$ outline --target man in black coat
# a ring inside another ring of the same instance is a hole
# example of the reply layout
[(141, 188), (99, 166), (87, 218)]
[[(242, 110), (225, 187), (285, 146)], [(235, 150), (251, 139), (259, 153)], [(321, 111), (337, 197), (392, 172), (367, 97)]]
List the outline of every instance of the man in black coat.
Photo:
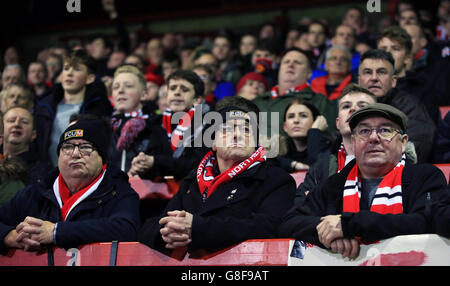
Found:
[(135, 241), (140, 224), (139, 219), (139, 198), (137, 194), (130, 186), (126, 174), (115, 168), (106, 164), (106, 151), (108, 146), (109, 130), (107, 123), (100, 120), (92, 120), (82, 119), (67, 128), (60, 138), (60, 142), (57, 149), (59, 156), (57, 168), (50, 172), (48, 177), (30, 185), (16, 194), (9, 202), (0, 207), (0, 252), (4, 252), (10, 248), (17, 248), (29, 251), (36, 251), (51, 245), (67, 248), (76, 247), (83, 244), (116, 240), (123, 241)]
[(433, 231), (431, 217), (446, 186), (445, 177), (437, 167), (427, 164), (411, 165), (405, 162), (405, 151), (408, 137), (406, 133), (407, 119), (406, 115), (397, 109), (385, 104), (376, 103), (357, 110), (350, 118), (349, 124), (352, 131), (352, 143), (356, 159), (347, 164), (343, 170), (327, 179), (318, 189), (308, 194), (303, 204), (297, 205), (288, 212), (280, 229), (281, 235), (292, 237), (325, 247), (342, 254), (344, 258), (357, 256), (360, 242), (371, 242), (399, 235), (420, 234)]
[(419, 98), (396, 90), (397, 78), (394, 67), (394, 59), (391, 53), (379, 49), (366, 52), (361, 58), (359, 69), (359, 84), (364, 87), (369, 89), (377, 98), (377, 102), (390, 105), (402, 111), (408, 118), (408, 128), (407, 132), (409, 140), (414, 144), (418, 159), (418, 163), (424, 163), (429, 161), (436, 126), (428, 113), (427, 108), (421, 103)]
[(216, 125), (214, 142), (211, 149), (192, 173), (184, 179), (177, 193), (169, 203), (160, 217), (149, 219), (142, 228), (139, 241), (161, 251), (182, 247), (193, 249), (212, 249), (226, 247), (250, 239), (277, 238), (277, 230), (283, 216), (292, 204), (295, 191), (295, 182), (287, 172), (266, 162), (264, 147), (257, 148), (257, 129), (250, 114), (258, 114), (258, 109), (252, 102), (240, 97), (227, 97), (217, 103), (216, 108), (219, 112), (224, 123)]

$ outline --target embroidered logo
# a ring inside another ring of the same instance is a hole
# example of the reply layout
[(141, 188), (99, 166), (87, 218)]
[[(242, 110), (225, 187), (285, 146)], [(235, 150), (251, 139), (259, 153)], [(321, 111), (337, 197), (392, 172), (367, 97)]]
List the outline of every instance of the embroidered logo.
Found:
[(64, 140), (67, 140), (74, 137), (83, 137), (83, 130), (81, 129), (75, 129), (77, 130), (72, 130), (65, 132), (64, 136)]

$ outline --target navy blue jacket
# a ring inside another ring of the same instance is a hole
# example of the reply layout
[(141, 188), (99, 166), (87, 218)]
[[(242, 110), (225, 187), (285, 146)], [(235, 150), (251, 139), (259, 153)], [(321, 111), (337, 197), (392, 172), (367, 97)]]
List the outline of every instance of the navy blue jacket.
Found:
[(287, 172), (266, 162), (247, 170), (221, 186), (203, 203), (196, 176), (196, 170), (184, 179), (177, 194), (173, 197), (160, 217), (148, 219), (144, 225), (139, 236), (141, 242), (161, 251), (165, 250), (165, 244), (161, 237), (159, 219), (167, 215), (168, 210), (184, 210), (193, 214), (192, 231), (192, 241), (189, 245), (189, 249), (212, 249), (226, 247), (250, 239), (277, 238), (277, 230), (283, 216), (292, 205), (295, 192), (295, 181)]
[(28, 216), (34, 217), (54, 223), (58, 222), (56, 234), (56, 245), (65, 248), (76, 247), (80, 245), (96, 242), (104, 242), (116, 240), (123, 241), (136, 241), (140, 225), (139, 214), (139, 198), (137, 194), (129, 185), (127, 175), (113, 166), (108, 166), (104, 178), (97, 189), (71, 211), (65, 221), (62, 221), (61, 211), (53, 191), (53, 184), (60, 171), (55, 168), (47, 178), (26, 187), (17, 193), (15, 197), (0, 207), (0, 251), (4, 253), (7, 249), (4, 244), (4, 237)]

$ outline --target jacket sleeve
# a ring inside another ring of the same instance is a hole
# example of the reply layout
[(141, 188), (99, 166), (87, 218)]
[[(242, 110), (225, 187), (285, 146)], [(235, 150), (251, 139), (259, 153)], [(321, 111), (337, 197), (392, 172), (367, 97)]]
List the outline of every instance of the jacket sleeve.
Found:
[(25, 219), (25, 215), (21, 212), (30, 208), (23, 203), (33, 201), (33, 199), (30, 200), (32, 193), (31, 195), (28, 191), (29, 188), (25, 188), (17, 193), (11, 200), (4, 204), (0, 208), (0, 253), (5, 253), (8, 249), (4, 244), (4, 239), (11, 230), (15, 229), (17, 225)]
[(209, 249), (221, 247), (251, 239), (273, 238), (277, 237), (278, 228), (285, 213), (292, 205), (295, 189), (295, 180), (288, 174), (283, 172), (284, 176), (275, 184), (271, 184), (268, 180), (264, 181), (264, 188), (268, 190), (258, 206), (247, 217), (231, 216), (223, 217), (219, 215), (206, 217), (198, 215), (194, 215), (192, 227), (192, 241), (189, 246), (190, 249)]
[[(403, 195), (403, 214), (380, 214), (373, 212), (363, 210), (358, 213), (344, 213), (341, 218), (343, 232), (345, 237), (360, 237), (364, 241), (375, 241), (400, 235), (419, 234), (430, 232), (431, 228), (431, 218), (432, 212), (446, 187), (445, 177), (439, 169), (431, 165), (416, 165), (413, 171), (410, 167), (411, 172), (407, 177), (402, 175), (402, 179), (408, 180), (407, 186), (402, 183), (403, 192), (407, 192)], [(404, 172), (409, 171), (405, 168)]]
[(326, 214), (327, 199), (324, 195), (323, 188), (319, 187), (314, 192), (309, 192), (303, 200), (296, 199), (295, 205), (287, 212), (279, 229), (279, 233), (281, 237), (286, 237), (308, 242), (319, 246), (323, 247), (318, 238), (318, 234), (316, 228), (320, 222), (320, 218)]
[(109, 215), (99, 218), (76, 221), (72, 221), (58, 222), (56, 234), (56, 244), (61, 247), (65, 248), (88, 243), (99, 242), (104, 242), (116, 240), (121, 241), (136, 241), (138, 232), (140, 226), (139, 215), (139, 198), (136, 192), (128, 186), (130, 190), (122, 190), (118, 192), (123, 194), (112, 200), (115, 205), (110, 208)]
[(142, 243), (147, 245), (152, 248), (161, 251), (166, 251), (165, 244), (160, 233), (161, 225), (158, 223), (161, 218), (166, 216), (168, 211), (177, 210), (183, 209), (182, 205), (182, 201), (181, 197), (185, 190), (189, 185), (188, 181), (184, 180), (183, 181), (180, 186), (179, 190), (168, 203), (166, 207), (160, 216), (154, 217), (147, 219), (140, 230), (138, 240)]

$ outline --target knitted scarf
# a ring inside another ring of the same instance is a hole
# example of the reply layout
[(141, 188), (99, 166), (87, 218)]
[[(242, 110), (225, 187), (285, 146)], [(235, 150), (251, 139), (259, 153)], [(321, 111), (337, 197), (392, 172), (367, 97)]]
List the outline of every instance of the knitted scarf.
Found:
[(338, 170), (338, 174), (345, 166), (346, 158), (347, 154), (345, 150), (344, 144), (342, 142), (341, 144), (337, 154)]
[[(284, 94), (291, 94), (289, 93), (299, 92), (303, 90), (304, 89), (310, 85), (307, 83), (305, 83), (296, 87), (291, 88)], [(279, 91), (278, 85), (277, 85), (273, 87), (271, 91), (272, 99), (274, 99), (279, 96), (280, 96)]]
[[(383, 178), (378, 187), (374, 196), (370, 211), (382, 214), (399, 214), (403, 213), (402, 198), (401, 178), (406, 159), (406, 155), (403, 155), (399, 163)], [(349, 212), (356, 213), (360, 211), (361, 184), (358, 178), (358, 166), (356, 163), (348, 175), (344, 186), (343, 207), (343, 212)]]
[(54, 193), (60, 206), (63, 222), (71, 210), (93, 192), (95, 191), (103, 179), (106, 169), (106, 164), (104, 164), (101, 173), (88, 185), (74, 194), (72, 195), (65, 182), (61, 174), (57, 178), (53, 186)]
[(246, 170), (251, 168), (265, 161), (266, 159), (264, 146), (260, 146), (251, 156), (240, 163), (230, 168), (224, 172), (215, 176), (218, 165), (217, 160), (213, 151), (208, 152), (200, 163), (197, 172), (197, 179), (200, 191), (204, 201), (219, 187), (224, 184), (232, 180), (233, 178), (242, 173)]
[[(120, 135), (116, 147), (117, 150), (120, 151), (127, 149), (131, 146), (138, 135), (146, 126), (146, 119), (148, 119), (148, 115), (144, 114), (139, 110), (134, 112), (121, 114), (112, 117), (111, 121), (111, 125), (114, 132), (120, 129)], [(126, 120), (125, 124), (122, 123)]]
[(177, 148), (179, 144), (182, 140), (185, 132), (188, 130), (191, 125), (194, 114), (195, 107), (193, 107), (187, 112), (186, 112), (180, 120), (175, 129), (173, 131), (171, 121), (174, 113), (171, 109), (166, 109), (163, 113), (163, 126), (165, 129), (169, 138), (171, 139), (171, 147), (173, 151)]

